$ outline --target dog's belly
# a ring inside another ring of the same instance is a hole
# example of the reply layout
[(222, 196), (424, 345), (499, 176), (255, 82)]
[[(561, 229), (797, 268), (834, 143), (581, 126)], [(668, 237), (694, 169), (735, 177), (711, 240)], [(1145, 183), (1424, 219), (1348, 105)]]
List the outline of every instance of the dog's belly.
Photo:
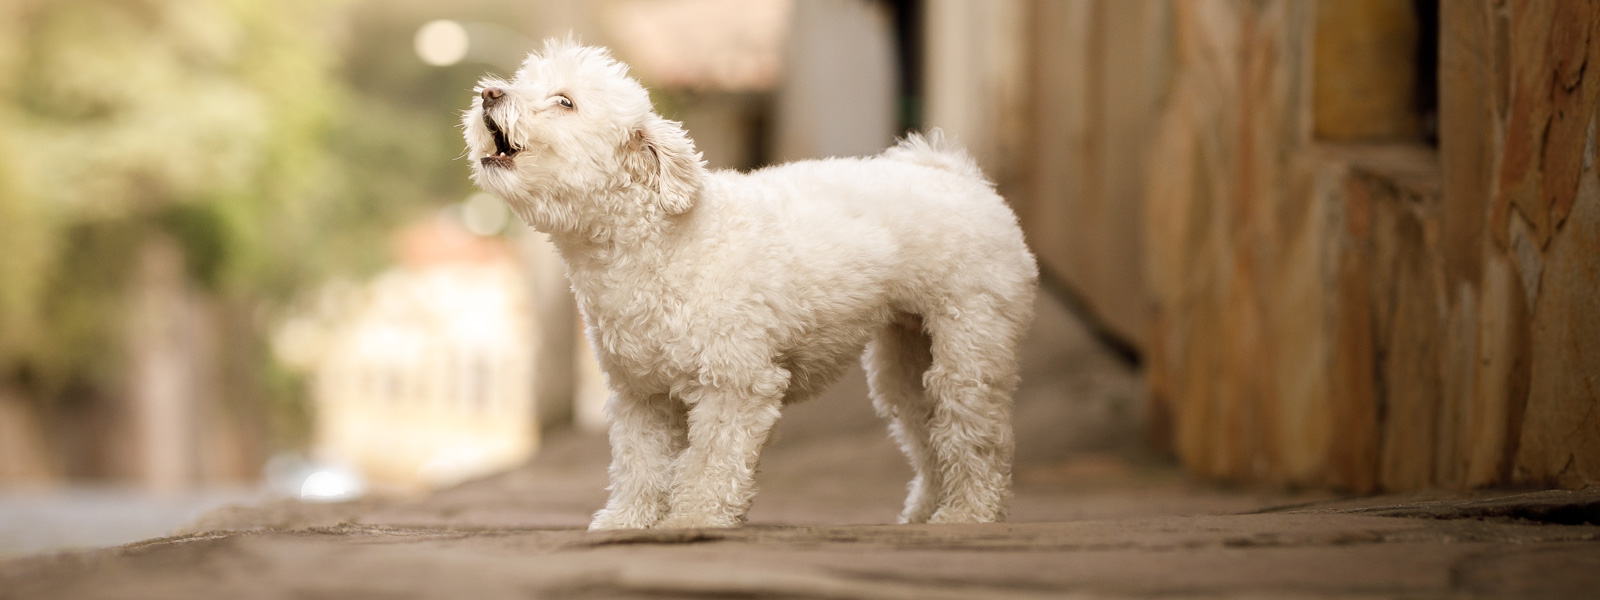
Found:
[(790, 373), (789, 387), (784, 397), (785, 404), (802, 401), (815, 395), (837, 380), (851, 363), (859, 359), (877, 324), (874, 320), (867, 319), (850, 323), (844, 323), (800, 337), (798, 343), (779, 351), (776, 362)]
[[(870, 331), (848, 333), (837, 332), (776, 353), (774, 363), (791, 374), (783, 400), (785, 404), (801, 401), (814, 396), (836, 380), (861, 355), (870, 336)], [(604, 362), (620, 370), (635, 389), (648, 393), (666, 393), (672, 389), (685, 387), (679, 384), (701, 379), (698, 365), (683, 364), (667, 359), (672, 353), (670, 348), (641, 344), (636, 340), (627, 340), (635, 343), (634, 348), (644, 348), (643, 352), (624, 354), (604, 352)], [(625, 334), (601, 335), (613, 341), (633, 337)]]
[(859, 357), (864, 347), (864, 343), (852, 347), (836, 348), (824, 348), (809, 347), (801, 348), (780, 357), (779, 364), (790, 373), (789, 386), (784, 397), (784, 404), (797, 402), (810, 398), (824, 389), (838, 378), (853, 360)]

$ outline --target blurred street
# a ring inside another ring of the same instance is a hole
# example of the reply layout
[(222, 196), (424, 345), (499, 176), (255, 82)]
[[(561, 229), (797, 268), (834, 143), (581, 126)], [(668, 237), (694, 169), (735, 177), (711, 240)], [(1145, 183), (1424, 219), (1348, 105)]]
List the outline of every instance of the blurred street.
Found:
[(0, 493), (0, 558), (34, 552), (119, 545), (164, 535), (221, 506), (256, 501), (263, 497), (259, 491), (240, 487), (167, 493), (149, 492), (120, 487), (78, 485), (62, 488), (7, 490)]
[(984, 526), (880, 526), (892, 517), (899, 481), (875, 467), (886, 454), (867, 442), (835, 448), (834, 476), (823, 486), (777, 474), (806, 462), (793, 454), (775, 455), (752, 525), (731, 531), (585, 533), (588, 511), (602, 502), (602, 444), (591, 436), (561, 439), (539, 462), (515, 473), (444, 492), (421, 502), (370, 502), (342, 505), (280, 504), (218, 512), (178, 536), (105, 550), (30, 557), (0, 562), (0, 598), (275, 598), (279, 597), (518, 598), (931, 598), (1154, 597), (1361, 598), (1586, 597), (1600, 582), (1600, 489), (1472, 500), (1462, 496), (1412, 496), (1295, 504), (1300, 498), (1190, 486), (1168, 471), (1131, 469), (1123, 462), (1064, 463), (1060, 480), (1020, 485), (1012, 523)]

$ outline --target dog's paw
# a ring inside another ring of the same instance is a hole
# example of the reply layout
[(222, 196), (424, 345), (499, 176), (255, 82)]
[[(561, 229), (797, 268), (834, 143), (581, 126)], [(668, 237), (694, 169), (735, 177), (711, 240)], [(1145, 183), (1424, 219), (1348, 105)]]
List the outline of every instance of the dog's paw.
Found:
[(1004, 519), (1000, 511), (995, 509), (981, 510), (960, 510), (949, 507), (944, 507), (935, 512), (926, 522), (933, 524), (974, 524), (1002, 522)]
[(588, 529), (590, 531), (616, 530), (631, 529), (645, 529), (653, 527), (659, 519), (659, 514), (652, 511), (615, 510), (608, 508), (599, 511), (595, 514)]
[(734, 528), (742, 525), (743, 521), (737, 517), (723, 515), (674, 512), (668, 515), (653, 527), (660, 529), (684, 529), (707, 528)]
[(921, 524), (930, 522), (931, 517), (934, 512), (930, 509), (907, 509), (900, 514), (897, 522), (900, 524)]

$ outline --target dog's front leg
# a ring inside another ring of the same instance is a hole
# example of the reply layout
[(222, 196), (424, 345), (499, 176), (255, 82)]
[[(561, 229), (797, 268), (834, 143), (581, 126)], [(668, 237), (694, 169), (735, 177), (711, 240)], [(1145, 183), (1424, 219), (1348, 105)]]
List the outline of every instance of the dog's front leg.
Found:
[(759, 457), (779, 416), (788, 373), (775, 368), (771, 380), (761, 384), (730, 389), (703, 387), (686, 396), (692, 403), (688, 416), (688, 446), (679, 458), (671, 498), (671, 511), (657, 526), (661, 528), (736, 527), (743, 523), (755, 493), (754, 475)]
[(610, 494), (606, 507), (594, 515), (589, 530), (622, 529), (640, 529), (652, 527), (667, 513), (673, 473), (673, 460), (684, 448), (685, 430), (685, 416), (682, 406), (665, 395), (636, 396), (623, 392), (615, 392), (608, 402), (607, 409), (610, 424), (609, 435), (612, 453), (612, 462), (609, 470)]

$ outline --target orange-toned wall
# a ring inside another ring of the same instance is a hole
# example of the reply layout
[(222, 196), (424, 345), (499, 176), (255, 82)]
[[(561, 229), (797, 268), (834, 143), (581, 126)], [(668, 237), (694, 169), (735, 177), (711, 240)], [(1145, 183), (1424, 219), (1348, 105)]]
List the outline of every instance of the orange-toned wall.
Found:
[(1600, 8), (1594, 1), (1445, 0), (1440, 3), (1438, 139), (1429, 143), (1430, 117), (1394, 88), (1424, 78), (1412, 49), (1425, 28), (1408, 0), (1223, 0), (1042, 2), (1033, 3), (1030, 164), (1015, 199), (1046, 271), (1075, 290), (1104, 321), (1140, 348), (1151, 380), (1151, 432), (1193, 471), (1217, 478), (1363, 490), (1504, 485), (1582, 486), (1600, 481), (1600, 175), (1594, 167), (1600, 71)]

